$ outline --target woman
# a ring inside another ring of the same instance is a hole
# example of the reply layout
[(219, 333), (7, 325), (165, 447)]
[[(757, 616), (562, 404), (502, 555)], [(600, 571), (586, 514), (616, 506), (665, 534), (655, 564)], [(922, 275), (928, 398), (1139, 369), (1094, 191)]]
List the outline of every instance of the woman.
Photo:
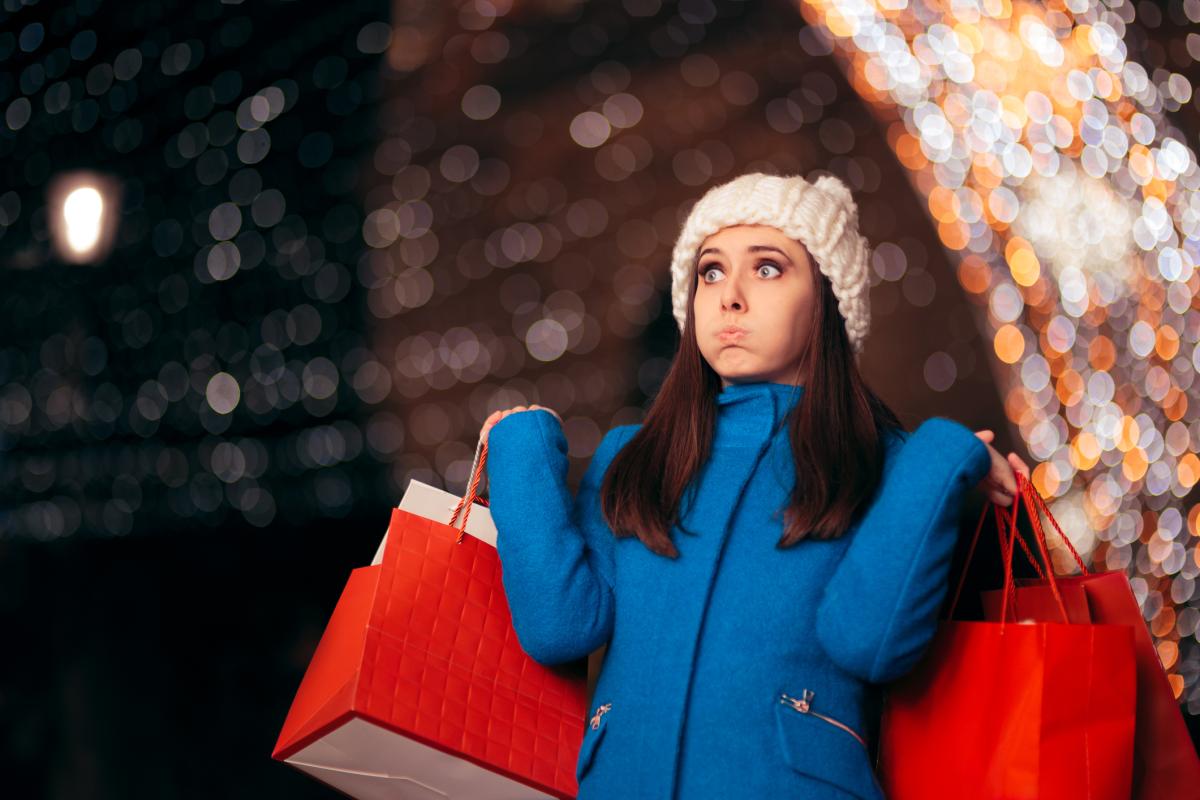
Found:
[(913, 668), (935, 632), (964, 496), (980, 483), (993, 500), (1007, 506), (1016, 491), (1014, 469), (1029, 471), (1014, 453), (1006, 460), (988, 444), (992, 436), (935, 416), (909, 434), (862, 380), (856, 362), (869, 328), (867, 247), (850, 193), (837, 178), (805, 179), (750, 173), (709, 190), (692, 209), (673, 251), (672, 300), (682, 336), (679, 351), (642, 424), (617, 426), (602, 438), (572, 503), (566, 484), (567, 446), (557, 413), (537, 405), (496, 412), (485, 423), (491, 510), (514, 627), (524, 649), (541, 664), (560, 664), (608, 644), (577, 763), (580, 799), (883, 798), (872, 768), (879, 687)]

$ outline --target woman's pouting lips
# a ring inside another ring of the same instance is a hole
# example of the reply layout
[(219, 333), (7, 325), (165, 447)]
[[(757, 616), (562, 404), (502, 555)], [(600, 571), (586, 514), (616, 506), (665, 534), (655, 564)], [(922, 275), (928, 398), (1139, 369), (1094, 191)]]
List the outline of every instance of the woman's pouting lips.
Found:
[(718, 333), (718, 337), (723, 341), (730, 342), (739, 340), (748, 333), (745, 329), (735, 326), (727, 326)]

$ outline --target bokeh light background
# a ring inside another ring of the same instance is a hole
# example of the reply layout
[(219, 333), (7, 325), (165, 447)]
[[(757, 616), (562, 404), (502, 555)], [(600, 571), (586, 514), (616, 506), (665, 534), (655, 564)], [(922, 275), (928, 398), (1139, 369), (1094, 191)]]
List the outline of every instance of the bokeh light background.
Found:
[(935, 414), (998, 432), (997, 448), (1022, 453), (1070, 539), (1094, 569), (1126, 569), (1189, 724), (1200, 714), (1199, 500), (1200, 178), (1197, 161), (1200, 0), (1181, 2), (819, 2), (476, 0), (472, 2), (1, 2), (0, 56), (0, 618), (19, 656), (0, 665), (0, 762), (16, 786), (50, 797), (333, 796), (267, 757), (279, 724), (349, 569), (367, 562), (409, 479), (463, 491), (481, 423), (493, 410), (536, 401), (560, 412), (571, 447), (573, 485), (606, 429), (640, 419), (678, 343), (669, 308), (669, 250), (691, 203), (709, 186), (747, 170), (838, 175), (853, 188), (872, 253), (873, 326), (862, 369), (910, 427)]

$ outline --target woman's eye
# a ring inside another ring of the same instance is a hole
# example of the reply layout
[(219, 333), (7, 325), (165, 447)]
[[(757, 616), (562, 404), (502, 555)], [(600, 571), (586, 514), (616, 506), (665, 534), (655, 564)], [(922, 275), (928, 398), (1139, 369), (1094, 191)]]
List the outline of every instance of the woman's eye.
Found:
[[(707, 282), (708, 274), (712, 271), (722, 272), (722, 268), (718, 264), (710, 263), (699, 268), (698, 273), (702, 281)], [(760, 271), (764, 266), (776, 270), (777, 274), (782, 272), (781, 268), (773, 262), (769, 261), (762, 261), (755, 270)]]

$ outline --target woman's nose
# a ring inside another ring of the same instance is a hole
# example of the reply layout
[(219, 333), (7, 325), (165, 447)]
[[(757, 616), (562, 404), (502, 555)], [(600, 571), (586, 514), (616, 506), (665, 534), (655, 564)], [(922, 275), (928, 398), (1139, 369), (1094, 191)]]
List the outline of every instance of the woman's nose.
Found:
[(735, 308), (742, 309), (744, 305), (744, 299), (740, 287), (734, 278), (727, 278), (721, 293), (722, 308), (727, 309)]

